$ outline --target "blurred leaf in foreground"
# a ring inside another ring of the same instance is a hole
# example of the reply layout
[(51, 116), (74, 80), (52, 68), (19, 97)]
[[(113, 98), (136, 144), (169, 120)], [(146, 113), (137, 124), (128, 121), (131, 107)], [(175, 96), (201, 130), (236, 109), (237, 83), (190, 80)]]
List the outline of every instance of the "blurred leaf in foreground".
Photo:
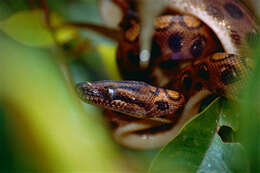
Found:
[(223, 143), (217, 133), (217, 131), (220, 126), (219, 122), (222, 110), (221, 105), (219, 99), (213, 103), (204, 111), (199, 115), (198, 115), (184, 127), (183, 131), (172, 141), (168, 145), (164, 147), (152, 163), (150, 171), (151, 173), (164, 172), (190, 172), (229, 172), (248, 172), (248, 166), (246, 158), (245, 153), (242, 146), (237, 143)]
[(259, 103), (260, 97), (260, 35), (252, 37), (251, 44), (252, 51), (250, 56), (255, 62), (255, 66), (252, 74), (252, 78), (249, 79), (248, 86), (241, 92), (243, 96), (243, 102), (239, 105), (241, 109), (240, 115), (241, 125), (241, 139), (242, 143), (245, 147), (249, 155), (251, 172), (260, 172), (260, 101)]
[(92, 116), (89, 116), (96, 113), (92, 111), (84, 111), (73, 91), (74, 86), (69, 85), (55, 60), (56, 52), (51, 52), (46, 49), (39, 49), (26, 47), (12, 40), (2, 33), (0, 33), (0, 93), (1, 99), (4, 105), (5, 117), (8, 127), (8, 135), (13, 141), (10, 146), (14, 152), (16, 162), (26, 165), (26, 170), (16, 165), (14, 167), (14, 172), (29, 171), (34, 168), (39, 172), (53, 171), (102, 172), (116, 172), (127, 171), (127, 167), (123, 165), (118, 153), (112, 144), (103, 127), (102, 123)]

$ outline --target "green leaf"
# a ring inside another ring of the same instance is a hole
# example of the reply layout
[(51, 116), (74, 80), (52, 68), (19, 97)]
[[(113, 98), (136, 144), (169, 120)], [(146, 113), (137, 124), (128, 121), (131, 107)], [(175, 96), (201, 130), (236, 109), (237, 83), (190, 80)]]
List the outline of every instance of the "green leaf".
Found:
[(54, 44), (54, 41), (50, 32), (46, 26), (44, 24), (44, 19), (42, 11), (38, 10), (33, 10), (31, 11), (21, 11), (14, 14), (0, 23), (0, 29), (15, 40), (23, 44), (28, 46), (45, 47)]
[(221, 139), (218, 135), (216, 135), (212, 144), (207, 152), (201, 165), (197, 172), (203, 173), (212, 172), (232, 173), (233, 172), (237, 173), (238, 172), (244, 173), (249, 172), (249, 167), (248, 162), (246, 158), (246, 154), (242, 145), (238, 143), (223, 143)]
[(217, 133), (217, 130), (220, 124), (219, 125), (220, 116), (222, 111), (220, 102), (218, 100), (213, 103), (203, 112), (197, 116), (185, 126), (182, 132), (172, 141), (165, 147), (161, 151), (155, 159), (152, 164), (150, 169), (150, 173), (165, 172), (234, 172), (248, 172), (248, 167), (247, 162), (244, 151), (240, 144), (231, 143), (227, 144), (223, 143)]
[(237, 109), (234, 109), (236, 105), (235, 105), (227, 100), (224, 100), (223, 107), (220, 119), (220, 126), (226, 126), (232, 128), (233, 131), (237, 131), (239, 128), (239, 118), (238, 111), (235, 110)]

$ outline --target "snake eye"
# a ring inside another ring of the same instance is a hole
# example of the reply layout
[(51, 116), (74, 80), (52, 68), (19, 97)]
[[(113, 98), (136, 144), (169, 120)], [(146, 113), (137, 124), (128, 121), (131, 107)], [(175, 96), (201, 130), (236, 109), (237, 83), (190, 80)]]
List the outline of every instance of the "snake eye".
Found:
[(108, 86), (109, 87), (106, 87), (104, 88), (102, 93), (104, 98), (107, 99), (112, 99), (114, 96), (116, 92), (115, 93), (115, 89)]
[(106, 89), (108, 90), (108, 94), (112, 97), (114, 96), (115, 92), (115, 90), (110, 88)]

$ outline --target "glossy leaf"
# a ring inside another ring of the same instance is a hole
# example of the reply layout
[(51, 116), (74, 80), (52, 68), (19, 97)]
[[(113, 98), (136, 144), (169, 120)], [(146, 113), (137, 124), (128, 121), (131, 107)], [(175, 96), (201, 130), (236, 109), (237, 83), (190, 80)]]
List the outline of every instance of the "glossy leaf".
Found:
[(165, 147), (161, 151), (155, 159), (152, 164), (150, 169), (150, 173), (165, 172), (190, 172), (240, 172), (244, 172), (248, 171), (248, 167), (244, 151), (240, 144), (227, 144), (223, 143), (217, 133), (217, 128), (218, 130), (221, 111), (221, 105), (219, 101), (215, 101), (211, 106), (187, 124), (179, 135)]

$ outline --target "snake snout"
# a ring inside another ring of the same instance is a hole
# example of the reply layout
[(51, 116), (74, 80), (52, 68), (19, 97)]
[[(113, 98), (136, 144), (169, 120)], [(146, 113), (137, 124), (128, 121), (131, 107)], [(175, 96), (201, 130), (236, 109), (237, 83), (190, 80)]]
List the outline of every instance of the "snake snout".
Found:
[(96, 89), (93, 86), (92, 88), (92, 84), (88, 82), (84, 82), (76, 84), (76, 91), (79, 96), (83, 99), (87, 98), (85, 97), (88, 96), (95, 96), (97, 93)]

